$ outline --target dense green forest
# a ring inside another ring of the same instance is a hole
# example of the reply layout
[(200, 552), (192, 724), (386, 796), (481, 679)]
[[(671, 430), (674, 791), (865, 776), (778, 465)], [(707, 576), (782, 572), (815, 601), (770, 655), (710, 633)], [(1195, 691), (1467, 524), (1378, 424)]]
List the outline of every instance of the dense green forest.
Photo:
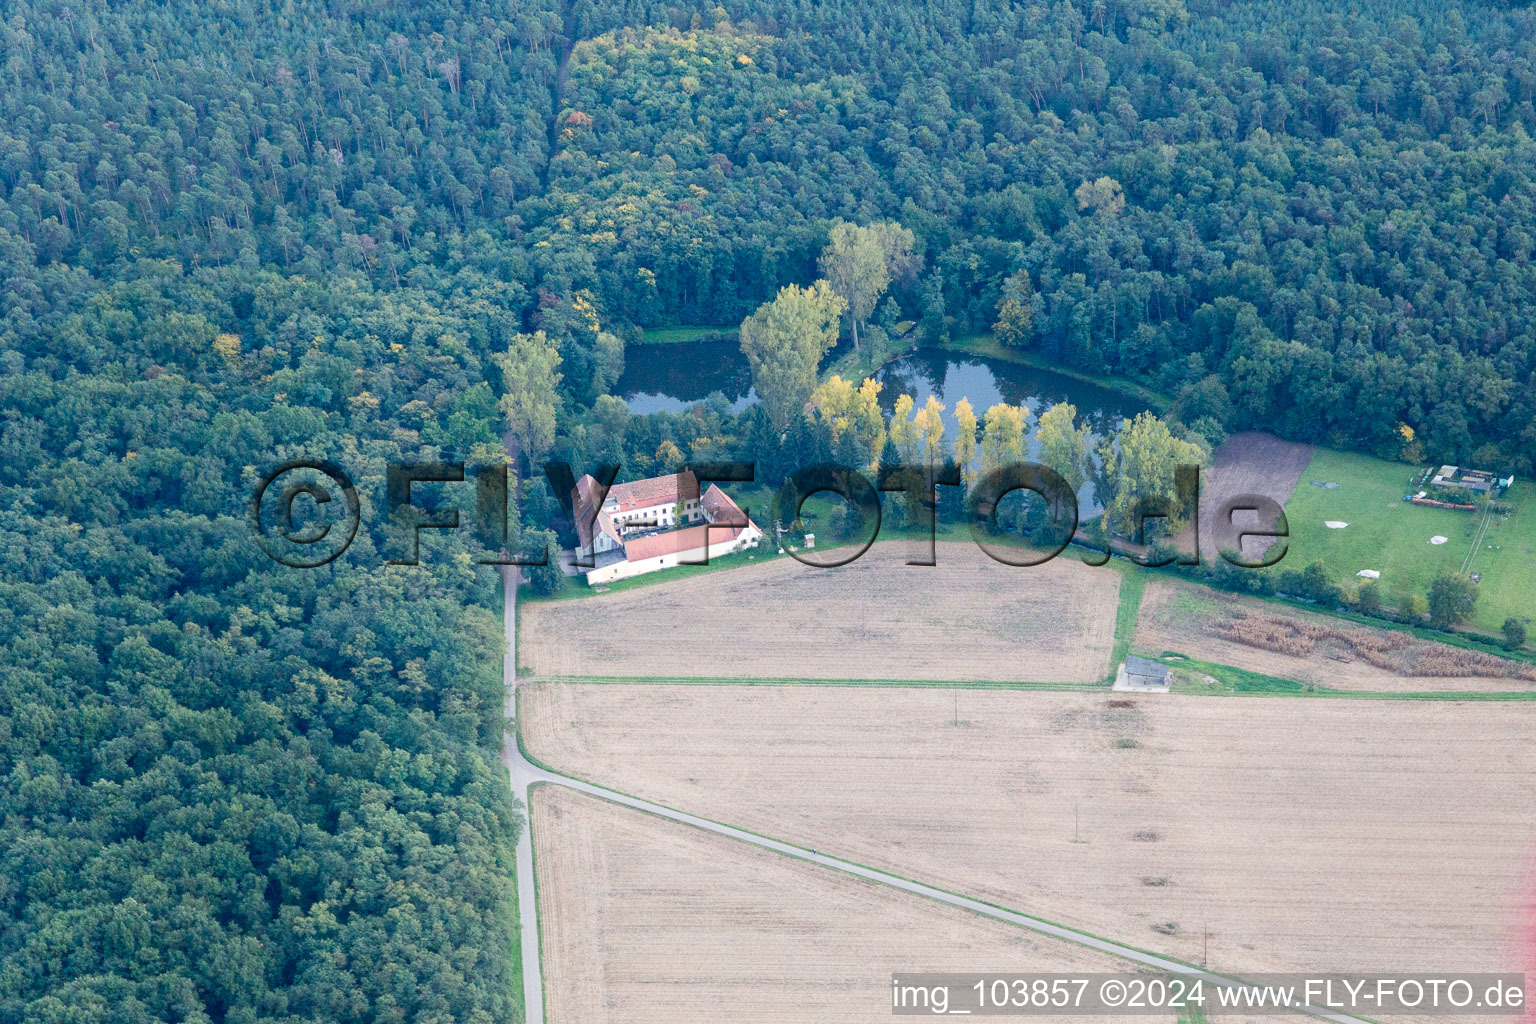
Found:
[[(467, 550), (422, 567), (386, 566), (382, 531), (364, 528), (349, 558), (309, 572), (278, 566), (253, 544), (242, 514), (257, 473), (282, 454), (328, 455), (347, 464), (371, 508), (383, 508), (383, 464), (442, 443), (403, 407), (441, 404), (451, 424), (439, 433), (495, 442), (495, 405), (469, 344), (469, 319), (420, 294), (305, 282), (266, 271), (187, 270), (175, 261), (141, 260), (57, 317), (45, 337), (12, 340), (0, 386), (5, 415), (0, 532), (7, 554), (0, 598), (0, 960), (0, 1021), (510, 1020), (511, 848), (517, 821), (498, 757), (503, 719), (496, 586)], [(243, 351), (243, 338), (264, 339), (260, 351)], [(216, 331), (239, 320), (245, 336)]]
[[(1536, 187), (1536, 14), (1498, 3), (1146, 0), (727, 3), (237, 0), (195, 4), (11, 1), (0, 6), (0, 584), (0, 1024), (113, 1021), (513, 1021), (511, 854), (517, 813), (496, 757), (502, 734), (498, 579), (469, 535), (433, 535), (420, 567), (389, 566), (383, 466), (396, 458), (500, 459), (506, 430), (524, 471), (521, 548), (538, 550), (561, 515), (530, 469), (543, 456), (624, 462), (627, 478), (693, 459), (754, 458), (766, 483), (811, 460), (976, 451), (995, 462), (1019, 451), (1028, 409), (967, 410), (972, 437), (940, 439), (933, 410), (908, 409), (888, 426), (853, 382), (820, 380), (821, 341), (774, 412), (709, 400), (680, 415), (635, 416), (610, 393), (642, 327), (740, 324), (792, 284), (814, 293), (840, 220), (882, 232), (888, 282), (864, 309), (828, 300), (805, 312), (817, 340), (860, 330), (863, 356), (985, 332), (1085, 372), (1123, 375), (1171, 397), (1167, 426), (1143, 420), (1098, 452), (1112, 466), (1144, 434), (1167, 459), (1251, 426), (1333, 446), (1533, 470), (1536, 447)], [(244, 509), (262, 472), (298, 455), (337, 460), (355, 476), (370, 514), (352, 551), (320, 570), (277, 566), (251, 540)], [(1094, 471), (1071, 416), (1050, 423), (1073, 483)], [(870, 252), (846, 230), (850, 267)]]
[[(1177, 0), (1040, 4), (757, 4), (739, 9), (582, 1), (564, 9), (504, 3), (217, 5), (189, 13), (153, 5), (11, 6), (5, 22), (0, 172), (9, 333), (45, 337), (58, 310), (145, 260), (335, 279), (476, 301), (495, 330), (543, 328), (561, 346), (568, 413), (580, 413), (615, 379), (622, 355), (584, 328), (589, 308), (613, 337), (670, 322), (737, 323), (785, 283), (810, 281), (831, 218), (898, 220), (916, 233), (925, 269), (891, 295), (883, 319), (921, 319), (932, 338), (991, 327), (1006, 279), (1023, 269), (1033, 282), (1034, 346), (1077, 367), (1141, 377), (1233, 427), (1262, 424), (1293, 437), (1386, 452), (1407, 422), (1434, 456), (1531, 464), (1535, 338), (1521, 307), (1530, 308), (1536, 14), (1494, 5), (1368, 3), (1347, 14), (1326, 3), (1185, 4)], [(1105, 199), (1082, 202), (1081, 183), (1111, 181)], [(237, 322), (250, 315), (242, 293), (229, 296)]]

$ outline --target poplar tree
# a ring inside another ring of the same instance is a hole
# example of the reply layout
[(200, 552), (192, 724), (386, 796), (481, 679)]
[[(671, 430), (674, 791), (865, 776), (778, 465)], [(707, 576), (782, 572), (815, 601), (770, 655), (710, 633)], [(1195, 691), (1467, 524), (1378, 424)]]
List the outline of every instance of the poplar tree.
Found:
[(911, 417), (915, 403), (910, 395), (903, 394), (897, 398), (890, 421), (889, 434), (890, 439), (894, 444), (903, 465), (913, 465), (917, 462), (918, 440), (917, 428)]
[(929, 465), (937, 465), (944, 460), (944, 426), (942, 415), (945, 405), (935, 396), (930, 394), (925, 405), (916, 415), (916, 427), (922, 442), (923, 457)]
[(956, 404), (954, 409), (957, 431), (954, 443), (954, 458), (961, 471), (967, 487), (974, 483), (976, 472), (974, 465), (977, 448), (977, 436), (978, 421), (973, 407), (966, 397), (962, 397)]
[(1071, 403), (1060, 403), (1053, 406), (1040, 416), (1036, 436), (1040, 446), (1040, 462), (1060, 474), (1074, 492), (1079, 491), (1087, 481), (1090, 467), (1089, 448), (1089, 431), (1086, 425), (1077, 425), (1077, 409)]
[(983, 472), (988, 472), (1007, 465), (1024, 463), (1025, 457), (1025, 427), (1027, 411), (1024, 407), (1000, 403), (994, 405), (987, 410), (981, 447)]

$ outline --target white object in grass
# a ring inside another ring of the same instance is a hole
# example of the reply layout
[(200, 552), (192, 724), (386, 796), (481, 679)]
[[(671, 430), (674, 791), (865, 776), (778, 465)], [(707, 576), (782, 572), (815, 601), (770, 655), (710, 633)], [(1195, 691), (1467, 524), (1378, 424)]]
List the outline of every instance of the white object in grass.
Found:
[(1428, 540), (1431, 545), (1442, 545), (1447, 543), (1448, 538), (1440, 535), (1435, 535)]
[(1326, 521), (1325, 526), (1330, 529), (1342, 529), (1348, 526), (1348, 522), (1336, 521)]
[(1372, 579), (1380, 579), (1380, 571), (1371, 569), (1363, 569), (1356, 573), (1357, 577)]

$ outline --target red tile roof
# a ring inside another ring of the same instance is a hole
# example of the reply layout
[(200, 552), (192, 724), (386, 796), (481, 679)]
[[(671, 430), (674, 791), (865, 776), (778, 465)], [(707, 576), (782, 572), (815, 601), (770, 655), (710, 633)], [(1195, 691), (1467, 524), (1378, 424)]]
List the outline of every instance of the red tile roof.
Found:
[(716, 485), (712, 483), (700, 502), (710, 523), (746, 525), (751, 521), (727, 494)]
[(756, 526), (734, 501), (717, 486), (712, 484), (701, 501), (708, 522), (685, 528), (638, 538), (625, 542), (626, 559), (632, 562), (701, 549), (708, 543), (713, 546), (735, 542), (748, 529), (757, 530)]
[(699, 498), (699, 488), (696, 476), (690, 470), (679, 474), (672, 474), (614, 485), (608, 492), (605, 503), (617, 501), (620, 512), (672, 503), (682, 500), (693, 500)]
[(580, 546), (587, 548), (593, 543), (593, 526), (616, 540), (620, 539), (611, 521), (600, 510), (594, 517), (594, 510), (611, 502), (618, 502), (618, 513), (697, 499), (699, 495), (698, 482), (694, 472), (679, 473), (613, 485), (599, 504), (598, 499), (600, 488), (596, 480), (588, 473), (578, 479), (573, 494), (573, 509)]
[(739, 527), (732, 528), (700, 524), (695, 526), (625, 541), (626, 560), (636, 562), (665, 555), (671, 555), (703, 548), (707, 540), (712, 546), (734, 541), (744, 530)]

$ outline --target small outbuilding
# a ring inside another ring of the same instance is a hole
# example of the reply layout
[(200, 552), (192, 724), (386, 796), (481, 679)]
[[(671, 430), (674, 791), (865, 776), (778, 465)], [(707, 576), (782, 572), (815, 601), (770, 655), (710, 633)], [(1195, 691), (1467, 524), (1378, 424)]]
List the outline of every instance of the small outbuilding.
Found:
[(1464, 490), (1476, 493), (1486, 494), (1495, 492), (1499, 488), (1501, 481), (1493, 473), (1468, 467), (1449, 465), (1442, 465), (1429, 481), (1431, 485), (1439, 488)]
[(1118, 669), (1112, 689), (1116, 691), (1167, 693), (1170, 688), (1170, 675), (1168, 667), (1158, 662), (1135, 656), (1128, 656)]

